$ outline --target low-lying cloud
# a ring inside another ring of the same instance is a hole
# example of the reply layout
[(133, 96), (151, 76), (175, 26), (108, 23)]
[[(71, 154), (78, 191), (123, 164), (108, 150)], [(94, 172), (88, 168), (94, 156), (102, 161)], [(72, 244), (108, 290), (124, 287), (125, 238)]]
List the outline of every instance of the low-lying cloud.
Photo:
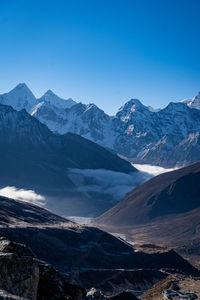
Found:
[[(15, 186), (7, 186), (0, 189), (0, 195), (6, 197), (31, 203), (39, 206), (46, 207), (52, 210), (56, 213), (67, 216), (69, 215), (76, 216), (93, 217), (98, 215), (114, 205), (125, 196), (125, 194), (129, 192), (144, 182), (157, 175), (171, 170), (173, 169), (165, 169), (160, 167), (147, 165), (133, 165), (140, 171), (127, 174), (103, 169), (68, 169), (68, 176), (76, 186), (66, 191), (66, 194), (61, 196), (57, 195), (57, 199), (46, 196), (46, 200), (42, 195), (38, 194), (33, 190), (28, 190), (16, 188)], [(79, 220), (79, 222), (86, 222), (86, 220)]]
[(75, 191), (87, 194), (91, 192), (95, 192), (109, 195), (113, 199), (112, 204), (116, 203), (124, 197), (126, 193), (130, 192), (131, 190), (155, 176), (167, 172), (174, 170), (175, 169), (166, 169), (162, 167), (157, 166), (147, 165), (134, 164), (134, 167), (139, 170), (128, 174), (102, 169), (70, 169), (69, 177), (73, 182), (76, 186)]
[(17, 200), (19, 200), (27, 202), (40, 206), (44, 206), (45, 204), (45, 198), (41, 195), (37, 194), (35, 191), (31, 190), (26, 190), (17, 188), (13, 186), (8, 186), (1, 189), (0, 190), (0, 196), (3, 196)]
[(97, 192), (110, 195), (113, 199), (114, 203), (118, 202), (123, 196), (137, 186), (143, 183), (149, 179), (153, 177), (153, 175), (147, 173), (141, 172), (133, 172), (128, 174), (102, 169), (70, 169), (70, 178), (76, 186), (76, 191), (85, 193), (92, 192)]

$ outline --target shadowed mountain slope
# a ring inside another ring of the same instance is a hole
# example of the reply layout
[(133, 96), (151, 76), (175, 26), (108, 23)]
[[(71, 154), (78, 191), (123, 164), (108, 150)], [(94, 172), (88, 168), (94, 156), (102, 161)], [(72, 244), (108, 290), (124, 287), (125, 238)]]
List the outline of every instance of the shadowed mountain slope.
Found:
[[(85, 213), (87, 215), (99, 214), (112, 206), (112, 195), (104, 195), (104, 191), (98, 183), (99, 194), (94, 192), (90, 195), (84, 191), (80, 191), (76, 188), (82, 184), (83, 188), (87, 185), (90, 185), (90, 181), (84, 175), (78, 176), (71, 175), (74, 169), (82, 170), (86, 169), (93, 170), (101, 170), (117, 172), (125, 174), (132, 172), (139, 173), (130, 163), (124, 160), (102, 147), (80, 136), (70, 133), (63, 135), (54, 134), (43, 124), (35, 118), (28, 114), (25, 110), (15, 111), (12, 107), (0, 104), (0, 188), (7, 186), (13, 186), (27, 190), (33, 190), (37, 193), (45, 197), (49, 208), (54, 209), (57, 213), (66, 215), (66, 210), (71, 215)], [(93, 199), (95, 196), (98, 199), (95, 207)], [(55, 204), (57, 200), (60, 201), (60, 205)]]
[[(124, 199), (115, 206), (98, 218), (97, 217), (97, 222), (108, 225), (113, 225), (118, 227), (123, 226), (129, 226), (147, 223), (163, 217), (172, 217), (173, 214), (182, 214), (200, 208), (200, 161), (187, 167), (157, 176), (142, 185), (141, 185), (125, 196)], [(183, 224), (184, 228), (188, 224)]]

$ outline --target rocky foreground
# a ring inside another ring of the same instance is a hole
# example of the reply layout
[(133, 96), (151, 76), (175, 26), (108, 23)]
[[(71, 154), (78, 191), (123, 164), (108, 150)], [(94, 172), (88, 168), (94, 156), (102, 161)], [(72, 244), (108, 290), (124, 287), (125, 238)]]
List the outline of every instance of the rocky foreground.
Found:
[(56, 270), (50, 265), (38, 259), (30, 248), (22, 244), (14, 243), (2, 237), (0, 240), (0, 290), (0, 299), (28, 299), (32, 300), (39, 299), (67, 299), (82, 300), (86, 294), (86, 291), (82, 288), (76, 285), (72, 285), (68, 283), (65, 276)]
[(37, 206), (16, 200), (0, 197), (1, 210), (0, 219), (0, 299), (28, 299), (33, 300), (39, 299), (47, 300), (56, 299), (65, 300), (100, 299), (133, 300), (142, 296), (156, 284), (175, 274), (184, 276), (188, 278), (195, 278), (199, 277), (199, 271), (174, 251), (166, 249), (156, 249), (149, 253), (142, 248), (138, 250), (129, 244), (97, 228), (78, 225)]

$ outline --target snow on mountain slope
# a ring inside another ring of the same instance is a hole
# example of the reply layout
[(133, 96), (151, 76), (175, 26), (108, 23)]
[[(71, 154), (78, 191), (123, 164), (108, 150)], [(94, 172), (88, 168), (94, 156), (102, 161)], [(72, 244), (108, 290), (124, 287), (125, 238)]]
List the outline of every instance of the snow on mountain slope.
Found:
[(192, 108), (200, 109), (200, 92), (199, 92), (196, 97), (194, 97), (190, 103), (187, 105)]
[(66, 109), (71, 107), (76, 104), (76, 102), (70, 98), (71, 99), (63, 99), (59, 97), (50, 90), (48, 90), (42, 97), (37, 100), (38, 102), (42, 102), (47, 103), (61, 109)]
[(180, 102), (185, 103), (186, 103), (189, 107), (197, 109), (200, 109), (200, 92), (193, 98), (185, 99)]
[(20, 83), (13, 89), (10, 92), (0, 95), (0, 104), (10, 105), (11, 106), (15, 109), (17, 110), (26, 109), (27, 113), (28, 112), (32, 109), (32, 107), (36, 105), (37, 101), (35, 97), (25, 83)]
[(99, 109), (96, 105), (92, 104), (84, 105), (86, 104), (79, 103), (70, 109), (66, 111), (65, 125), (60, 128), (59, 133), (73, 132), (102, 145), (113, 149), (113, 138), (114, 132), (112, 129), (112, 118), (106, 114), (105, 114), (103, 110)]
[[(35, 117), (48, 126), (52, 131), (60, 134), (64, 134), (70, 132), (80, 135), (101, 145), (130, 158), (135, 163), (142, 163), (162, 166), (168, 168), (191, 163), (200, 159), (200, 141), (199, 137), (200, 127), (200, 98), (200, 93), (194, 98), (175, 103), (171, 102), (168, 106), (163, 109), (155, 110), (142, 104), (138, 99), (132, 99), (119, 109), (115, 116), (110, 116), (100, 109), (94, 104), (87, 104), (77, 103), (70, 99), (66, 100), (61, 99), (49, 90), (44, 96), (36, 100), (36, 104), (27, 110)], [(24, 100), (26, 93), (22, 97), (20, 92), (18, 98)], [(35, 101), (30, 96), (30, 106)], [(27, 109), (27, 103), (25, 103), (23, 108)], [(16, 101), (14, 101), (13, 107), (16, 107)], [(25, 102), (21, 101), (20, 108)], [(15, 88), (15, 94), (19, 90)], [(0, 97), (5, 98), (5, 94)], [(11, 106), (13, 101), (10, 101)]]
[(31, 115), (36, 117), (37, 118), (43, 123), (48, 126), (51, 130), (55, 132), (59, 132), (60, 130), (61, 125), (65, 125), (65, 118), (66, 112), (65, 110), (70, 108), (77, 103), (71, 99), (72, 98), (66, 100), (61, 98), (56, 95), (50, 90), (48, 90), (41, 98), (37, 99), (38, 103), (34, 106), (32, 108), (30, 112)]
[(166, 169), (162, 167), (150, 165), (145, 164), (141, 165), (143, 164), (133, 164), (134, 167), (138, 170), (142, 172), (146, 172), (144, 173), (149, 174), (155, 176), (168, 172), (170, 172), (176, 169), (171, 168), (173, 169)]
[(45, 104), (48, 106), (53, 106), (55, 110), (58, 109), (66, 109), (71, 107), (77, 103), (71, 99), (63, 99), (54, 94), (51, 90), (48, 90), (41, 98), (37, 99), (36, 98), (31, 91), (27, 86), (25, 83), (20, 83), (13, 89), (10, 92), (0, 95), (0, 104), (10, 105), (11, 106), (15, 109), (17, 110), (26, 109), (26, 111), (33, 115), (37, 112), (38, 108)]

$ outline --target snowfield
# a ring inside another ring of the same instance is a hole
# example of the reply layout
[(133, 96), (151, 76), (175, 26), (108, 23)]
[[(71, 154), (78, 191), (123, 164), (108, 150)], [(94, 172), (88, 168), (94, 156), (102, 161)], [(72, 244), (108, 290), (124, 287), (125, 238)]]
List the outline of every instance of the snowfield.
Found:
[(169, 169), (158, 166), (156, 166), (145, 164), (132, 164), (136, 169), (142, 172), (144, 172), (148, 174), (150, 174), (154, 176), (158, 176), (157, 175), (172, 171), (178, 168), (169, 168)]

